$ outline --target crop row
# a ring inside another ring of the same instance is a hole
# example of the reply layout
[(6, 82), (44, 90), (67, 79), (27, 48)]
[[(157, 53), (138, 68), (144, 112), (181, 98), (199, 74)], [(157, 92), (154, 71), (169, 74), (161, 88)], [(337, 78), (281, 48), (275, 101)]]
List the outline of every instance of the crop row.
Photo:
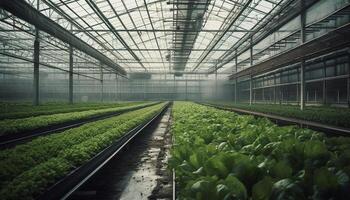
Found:
[(59, 114), (45, 115), (33, 117), (17, 119), (6, 119), (0, 121), (0, 136), (11, 134), (14, 134), (27, 131), (31, 131), (36, 129), (48, 126), (62, 123), (71, 121), (84, 119), (104, 114), (108, 114), (135, 108), (139, 108), (148, 105), (155, 104), (154, 103), (144, 103), (133, 105), (120, 106), (101, 109), (96, 109), (78, 112), (60, 113)]
[(53, 103), (49, 103), (37, 106), (33, 106), (29, 104), (4, 103), (0, 103), (0, 110), (2, 111), (0, 114), (0, 120), (5, 119), (15, 119), (19, 118), (32, 117), (42, 115), (48, 115), (62, 113), (72, 112), (76, 112), (95, 109), (100, 109), (113, 107), (128, 106), (135, 105), (144, 102), (119, 102), (117, 103), (77, 103), (73, 104)]
[(104, 120), (90, 123), (77, 128), (71, 129), (61, 133), (38, 138), (24, 145), (19, 145), (12, 149), (4, 150), (0, 152), (0, 193), (1, 199), (34, 199), (44, 192), (48, 187), (63, 177), (75, 168), (84, 164), (95, 155), (134, 127), (148, 120), (158, 112), (165, 105), (162, 103)]
[(245, 104), (236, 104), (221, 102), (223, 103), (215, 103), (213, 104), (221, 105), (225, 106), (229, 108), (231, 107), (236, 108), (253, 111), (264, 113), (273, 114), (281, 116), (312, 121), (337, 126), (350, 128), (350, 109), (345, 108), (323, 107), (309, 106), (305, 108), (302, 112), (298, 106), (288, 105), (261, 104), (255, 104), (251, 105)]
[(267, 119), (244, 115), (238, 115), (233, 113), (191, 103), (174, 103), (173, 114), (174, 123), (172, 127), (174, 139), (174, 143), (169, 162), (169, 166), (176, 170), (176, 181), (180, 199), (250, 199), (254, 200), (315, 199), (319, 200), (328, 199), (348, 199), (347, 196), (350, 191), (350, 139), (342, 137), (336, 138), (327, 138), (323, 134), (307, 129), (303, 129), (293, 126), (278, 127)]

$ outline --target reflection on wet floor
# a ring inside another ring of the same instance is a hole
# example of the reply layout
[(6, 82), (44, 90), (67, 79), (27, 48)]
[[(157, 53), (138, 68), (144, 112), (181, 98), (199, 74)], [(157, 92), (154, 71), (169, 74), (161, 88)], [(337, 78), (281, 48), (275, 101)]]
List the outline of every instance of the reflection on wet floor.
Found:
[(170, 135), (169, 131), (170, 109), (162, 116), (159, 122), (154, 125), (146, 131), (141, 133), (127, 148), (124, 152), (114, 158), (91, 179), (79, 189), (79, 191), (75, 192), (70, 199), (82, 199), (86, 200), (91, 199), (102, 199), (106, 200), (113, 199), (134, 200), (139, 199), (171, 199), (171, 182), (167, 172), (166, 166), (167, 152), (170, 146)]

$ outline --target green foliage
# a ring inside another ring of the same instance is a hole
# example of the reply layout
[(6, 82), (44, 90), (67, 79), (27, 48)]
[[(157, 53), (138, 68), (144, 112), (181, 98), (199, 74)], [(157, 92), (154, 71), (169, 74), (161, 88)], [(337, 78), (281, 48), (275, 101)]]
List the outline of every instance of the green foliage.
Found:
[(310, 106), (306, 107), (302, 112), (298, 106), (288, 105), (261, 104), (247, 105), (249, 104), (235, 104), (224, 102), (219, 103), (217, 102), (210, 102), (213, 104), (230, 108), (230, 107), (259, 112), (264, 113), (273, 114), (281, 116), (294, 118), (308, 120), (336, 126), (346, 127), (350, 128), (350, 109), (326, 107), (322, 107)]
[(192, 103), (176, 102), (173, 109), (173, 116), (174, 122), (172, 127), (174, 140), (169, 166), (175, 170), (180, 199), (251, 199), (255, 200), (274, 199), (344, 199), (349, 191), (350, 153), (350, 140), (346, 138), (327, 138), (322, 134), (311, 130), (298, 128), (293, 126), (278, 127), (266, 119), (240, 115)]
[(0, 102), (0, 109), (1, 111), (0, 116), (0, 120), (7, 119), (15, 119), (28, 117), (32, 117), (42, 115), (49, 115), (61, 113), (76, 112), (91, 110), (101, 109), (115, 107), (130, 106), (139, 104), (145, 102), (129, 102), (107, 103), (76, 103), (72, 104), (62, 103), (46, 103), (38, 106), (34, 106), (29, 103), (8, 103)]
[(130, 112), (107, 119), (86, 124), (80, 127), (68, 130), (61, 133), (40, 137), (32, 141), (25, 144), (16, 146), (15, 148), (4, 150), (0, 152), (0, 193), (1, 199), (34, 199), (39, 195), (47, 188), (75, 168), (80, 166), (85, 163), (95, 155), (115, 141), (128, 131), (140, 124), (148, 120), (158, 112), (164, 104), (160, 104)]
[(143, 103), (139, 104), (125, 104), (125, 106), (110, 107), (99, 109), (92, 109), (84, 111), (78, 111), (74, 112), (62, 113), (47, 115), (42, 115), (34, 117), (30, 117), (17, 119), (6, 119), (0, 121), (0, 136), (3, 135), (14, 134), (26, 131), (29, 131), (44, 127), (46, 126), (53, 125), (70, 121), (78, 120), (100, 115), (102, 114), (106, 114), (125, 110), (133, 108), (138, 108), (147, 105), (154, 104), (152, 103)]

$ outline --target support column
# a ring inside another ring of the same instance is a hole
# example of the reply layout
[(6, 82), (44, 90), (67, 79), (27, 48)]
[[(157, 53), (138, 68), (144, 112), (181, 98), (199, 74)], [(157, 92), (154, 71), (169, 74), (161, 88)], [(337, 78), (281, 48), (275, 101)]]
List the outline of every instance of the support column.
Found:
[(185, 96), (186, 94), (185, 99), (186, 100), (188, 100), (188, 94), (187, 81), (187, 77), (185, 80), (185, 93), (186, 91)]
[[(347, 86), (347, 98), (348, 108), (350, 108), (350, 54), (348, 54), (348, 71)], [(350, 52), (350, 49), (348, 49), (348, 52)]]
[[(235, 97), (234, 101), (235, 99), (235, 104), (237, 104), (238, 96), (238, 78), (236, 75), (235, 80)], [(237, 53), (237, 49), (235, 52), (235, 74), (237, 74), (238, 70), (238, 62)]]
[(218, 99), (217, 86), (217, 70), (215, 65), (215, 98), (213, 99)]
[(116, 72), (115, 83), (115, 101), (119, 100), (118, 99), (118, 75)]
[(249, 86), (250, 86), (249, 91), (249, 105), (252, 105), (253, 95), (253, 79), (252, 75), (250, 75)]
[(71, 45), (69, 48), (69, 104), (73, 104), (73, 49)]
[(103, 102), (103, 92), (104, 94), (103, 87), (103, 74), (102, 63), (100, 63), (100, 82), (101, 84), (100, 97), (101, 102)]
[(274, 89), (273, 87), (274, 91), (272, 92), (274, 92), (273, 96), (274, 100), (274, 104), (276, 104), (276, 91), (277, 93), (276, 89), (277, 91), (276, 84), (276, 76), (277, 75), (273, 74), (274, 84)]
[(347, 98), (348, 108), (350, 108), (350, 75), (349, 73), (347, 80)]
[[(305, 106), (305, 61), (302, 57), (300, 71), (300, 86), (300, 109), (303, 110), (304, 110)], [(300, 16), (301, 22), (300, 20), (301, 28), (301, 43), (302, 45), (305, 41), (306, 36), (305, 33), (305, 24), (306, 20), (305, 11), (305, 0), (301, 0), (301, 18)]]
[[(254, 66), (253, 65), (253, 49), (252, 36), (250, 39), (250, 67)], [(249, 104), (252, 105), (253, 86), (252, 73), (250, 76), (250, 99)]]
[(37, 28), (35, 33), (34, 48), (34, 61), (33, 80), (33, 105), (35, 106), (39, 105), (39, 71), (40, 53), (40, 46), (39, 35), (39, 31)]
[(304, 110), (305, 106), (305, 88), (306, 90), (305, 83), (305, 62), (303, 59), (301, 63), (300, 74), (300, 109), (303, 110)]
[(175, 99), (176, 95), (176, 84), (175, 79), (175, 75), (174, 73), (173, 80), (173, 93), (172, 97), (173, 95), (173, 100), (177, 100)]
[(326, 78), (326, 65), (324, 61), (323, 62), (323, 79), (324, 77), (323, 82), (322, 101), (323, 105), (326, 105), (327, 103), (327, 93)]
[(265, 102), (265, 87), (264, 89), (265, 85), (264, 80), (264, 75), (262, 78), (262, 100), (264, 104)]
[(200, 96), (200, 101), (202, 101), (202, 96), (203, 96), (201, 84), (203, 84), (201, 82), (201, 78), (199, 74), (198, 73), (198, 78), (197, 78), (199, 85), (198, 84), (199, 89), (198, 87)]

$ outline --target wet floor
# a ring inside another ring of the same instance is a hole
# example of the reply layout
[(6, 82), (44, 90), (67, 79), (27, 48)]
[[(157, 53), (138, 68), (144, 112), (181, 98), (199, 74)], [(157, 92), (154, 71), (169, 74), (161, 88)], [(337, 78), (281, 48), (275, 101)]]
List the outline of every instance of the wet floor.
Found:
[(170, 116), (171, 112), (169, 108), (162, 117), (149, 129), (141, 133), (129, 144), (125, 150), (115, 157), (76, 192), (68, 199), (82, 199), (86, 200), (93, 199), (113, 200), (118, 199), (128, 200), (157, 199), (171, 199), (172, 190), (171, 179), (166, 168), (166, 161), (171, 141), (171, 137), (169, 131), (170, 125)]

